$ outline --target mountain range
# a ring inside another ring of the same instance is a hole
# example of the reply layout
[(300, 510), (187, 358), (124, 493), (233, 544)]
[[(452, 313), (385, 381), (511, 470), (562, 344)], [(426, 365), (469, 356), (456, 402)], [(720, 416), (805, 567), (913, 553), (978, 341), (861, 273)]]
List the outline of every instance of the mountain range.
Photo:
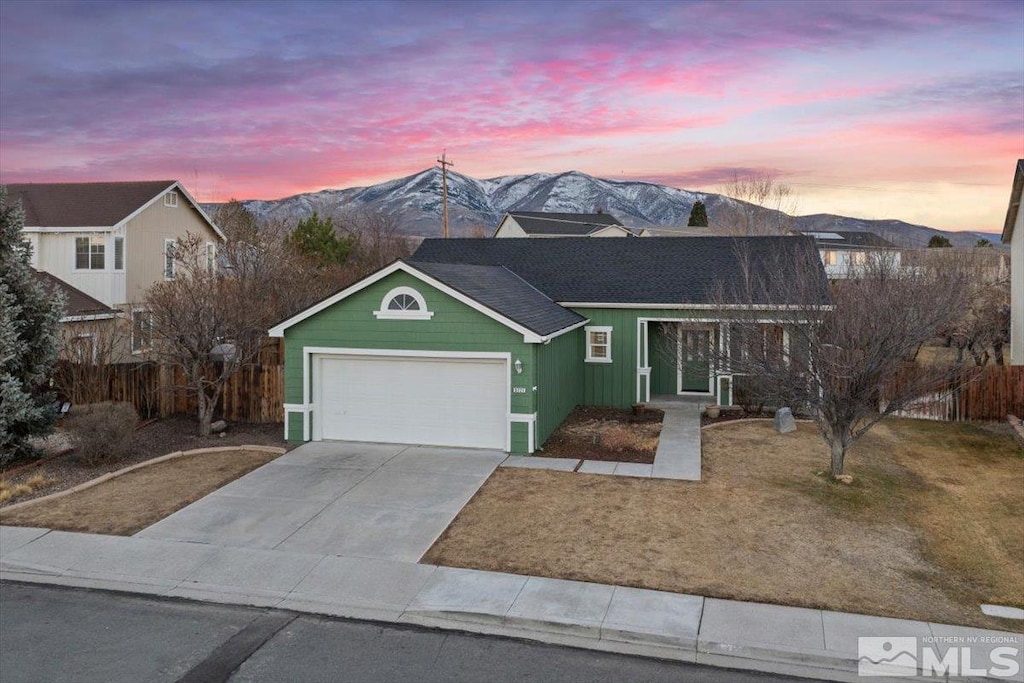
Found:
[[(712, 221), (721, 207), (736, 200), (714, 193), (689, 191), (647, 182), (601, 179), (578, 171), (503, 176), (481, 180), (449, 170), (447, 179), (451, 233), (455, 236), (491, 234), (502, 216), (509, 211), (591, 212), (599, 209), (611, 213), (629, 228), (685, 226), (694, 202), (703, 200)], [(296, 222), (314, 213), (343, 219), (346, 212), (366, 210), (391, 214), (401, 232), (411, 236), (428, 237), (441, 235), (442, 183), (440, 168), (430, 168), (413, 175), (365, 187), (329, 189), (272, 200), (244, 200), (243, 205), (260, 219)], [(829, 214), (792, 216), (793, 229), (821, 231), (840, 230), (873, 232), (903, 247), (923, 247), (934, 234), (946, 236), (956, 246), (971, 246), (983, 237), (998, 245), (998, 235), (980, 232), (950, 232), (897, 220), (869, 220)]]

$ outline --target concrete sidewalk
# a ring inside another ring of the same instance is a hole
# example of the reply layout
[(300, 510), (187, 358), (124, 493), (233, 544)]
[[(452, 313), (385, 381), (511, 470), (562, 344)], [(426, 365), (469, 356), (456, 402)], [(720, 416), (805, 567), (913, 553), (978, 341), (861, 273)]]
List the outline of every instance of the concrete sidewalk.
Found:
[[(1024, 637), (1015, 634), (834, 612), (722, 600), (616, 586), (432, 566), (403, 561), (224, 546), (136, 537), (117, 537), (0, 526), (0, 579), (105, 589), (236, 604), (267, 606), (297, 611), (510, 636), (593, 649), (836, 680), (869, 680), (857, 675), (857, 636), (914, 636), (931, 639), (954, 637), (992, 640), (973, 645), (974, 662), (989, 661), (985, 649), (1016, 642), (1020, 667)], [(1024, 680), (1020, 669), (1016, 677), (1004, 680)]]

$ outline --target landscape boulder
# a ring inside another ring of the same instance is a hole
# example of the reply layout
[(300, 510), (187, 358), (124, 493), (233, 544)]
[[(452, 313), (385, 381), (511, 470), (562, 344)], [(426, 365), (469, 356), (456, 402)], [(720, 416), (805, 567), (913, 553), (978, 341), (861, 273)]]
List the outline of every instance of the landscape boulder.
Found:
[(774, 427), (779, 433), (783, 434), (796, 431), (797, 427), (791, 409), (787, 407), (783, 407), (776, 412), (774, 418)]
[(218, 434), (226, 431), (228, 426), (225, 420), (219, 420), (212, 423), (210, 427), (213, 434)]

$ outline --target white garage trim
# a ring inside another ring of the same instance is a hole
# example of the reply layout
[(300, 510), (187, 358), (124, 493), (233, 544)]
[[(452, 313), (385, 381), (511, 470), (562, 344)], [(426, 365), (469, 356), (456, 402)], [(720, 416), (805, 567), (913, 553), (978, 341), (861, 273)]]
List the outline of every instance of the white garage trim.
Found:
[(509, 413), (508, 418), (510, 422), (526, 422), (528, 431), (528, 439), (527, 450), (531, 455), (536, 449), (535, 437), (536, 431), (535, 426), (537, 414)]
[(505, 441), (505, 452), (511, 452), (511, 390), (512, 386), (511, 369), (511, 352), (481, 352), (433, 351), (323, 347), (303, 347), (303, 391), (304, 405), (303, 440), (322, 440), (320, 428), (322, 420), (316, 420), (311, 431), (310, 426), (310, 415), (315, 413), (318, 399), (313, 394), (319, 394), (319, 382), (315, 393), (311, 387), (311, 375), (313, 368), (314, 356), (321, 357), (340, 356), (444, 359), (461, 360), (502, 360), (505, 368), (505, 412), (506, 418)]

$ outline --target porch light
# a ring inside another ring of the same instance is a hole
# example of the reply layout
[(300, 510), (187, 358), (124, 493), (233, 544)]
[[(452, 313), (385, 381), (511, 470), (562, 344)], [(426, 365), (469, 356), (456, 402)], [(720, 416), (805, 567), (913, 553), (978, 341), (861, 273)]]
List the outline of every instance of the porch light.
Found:
[(521, 374), (523, 370), (523, 365), (521, 361), (522, 360), (516, 359), (514, 363), (514, 367), (515, 371), (517, 374)]

